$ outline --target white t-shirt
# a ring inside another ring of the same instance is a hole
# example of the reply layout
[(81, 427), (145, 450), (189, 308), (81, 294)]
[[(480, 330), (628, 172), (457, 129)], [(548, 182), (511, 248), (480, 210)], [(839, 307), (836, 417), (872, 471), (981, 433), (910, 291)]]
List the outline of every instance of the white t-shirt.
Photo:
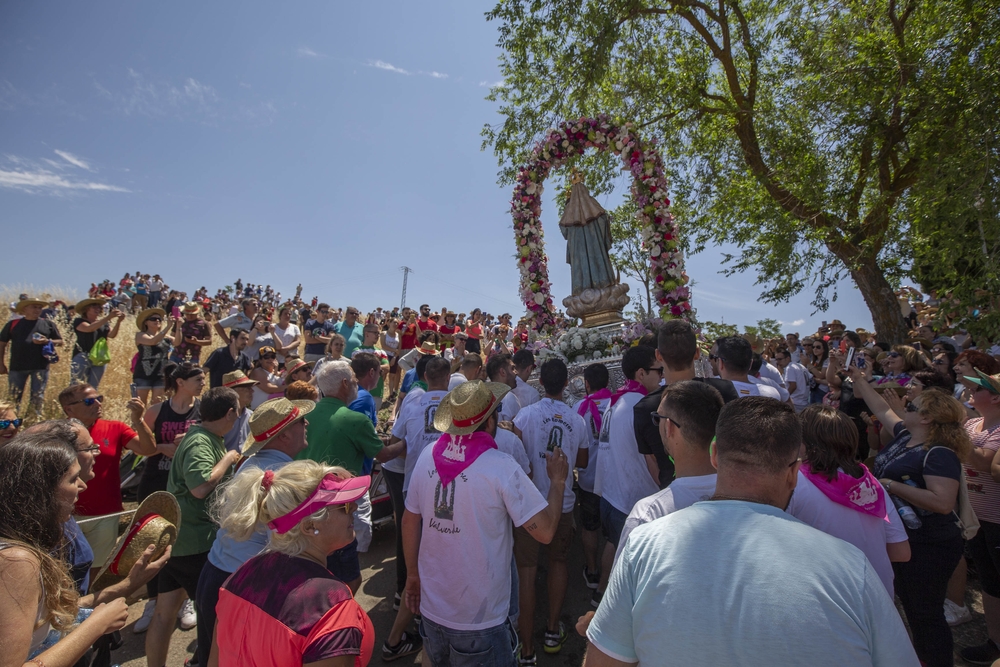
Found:
[(717, 474), (699, 476), (677, 478), (666, 488), (637, 502), (626, 519), (615, 556), (616, 563), (629, 534), (637, 527), (692, 505), (697, 502), (710, 499), (716, 490)]
[[(534, 404), (521, 409), (514, 420), (514, 424), (522, 433), (524, 447), (533, 468), (532, 480), (542, 496), (547, 498), (550, 484), (546, 467), (545, 455), (557, 446), (561, 448), (570, 464), (576, 461), (578, 451), (590, 449), (590, 432), (583, 420), (573, 409), (563, 402), (547, 397)], [(575, 494), (572, 489), (572, 483), (569, 479), (565, 486), (562, 513), (572, 512), (575, 505)]]
[(518, 376), (516, 379), (516, 385), (511, 392), (518, 397), (519, 404), (522, 408), (540, 401), (542, 397), (538, 390), (525, 382)]
[(510, 610), (511, 564), (513, 553), (512, 526), (520, 526), (547, 507), (547, 502), (513, 458), (498, 450), (487, 450), (447, 487), (442, 488), (434, 463), (431, 448), (425, 448), (413, 470), (413, 477), (405, 502), (406, 509), (421, 516), (422, 529), (418, 557), (421, 591), (420, 613), (431, 621), (455, 630), (472, 631), (495, 627), (504, 623)]
[(797, 484), (786, 512), (815, 528), (852, 544), (864, 552), (891, 597), (894, 593), (894, 573), (886, 549), (886, 544), (907, 541), (908, 537), (901, 519), (892, 502), (880, 485), (876, 485), (877, 491), (883, 498), (886, 504), (888, 521), (849, 508), (831, 500), (803, 474), (799, 471)]
[(588, 639), (604, 653), (620, 661), (650, 665), (807, 665), (814, 667), (918, 666), (918, 661), (899, 614), (866, 556), (853, 545), (825, 534), (772, 506), (738, 501), (700, 502), (633, 530), (615, 566), (606, 591), (587, 632)]
[(810, 376), (804, 367), (795, 362), (790, 362), (785, 370), (784, 377), (786, 388), (789, 382), (796, 382), (796, 388), (791, 393), (792, 403), (797, 406), (804, 406), (809, 404), (810, 392), (808, 380)]
[(768, 378), (780, 386), (783, 382), (779, 369), (773, 365), (765, 361), (763, 361), (759, 372), (762, 379), (763, 378)]
[[(789, 393), (782, 383), (775, 383), (772, 379), (764, 377), (756, 378), (758, 377), (750, 376), (748, 378), (752, 384), (756, 384), (759, 387), (769, 387), (778, 392), (778, 401), (787, 402), (789, 398)], [(767, 396), (768, 394), (763, 391), (760, 395)]]
[(502, 400), (501, 405), (498, 411), (499, 415), (499, 421), (513, 421), (516, 416), (522, 407), (513, 390), (506, 394)]
[(628, 515), (638, 500), (655, 493), (659, 490), (658, 484), (653, 480), (643, 456), (639, 452), (633, 426), (633, 408), (644, 396), (637, 392), (627, 392), (603, 416), (602, 431), (599, 443), (599, 455), (594, 488), (594, 492), (601, 496), (619, 511)]
[[(282, 346), (287, 346), (294, 340), (300, 336), (300, 331), (297, 325), (290, 323), (287, 329), (283, 329), (276, 324), (273, 329), (273, 334), (280, 342)], [(283, 355), (279, 353), (277, 356), (279, 363), (284, 363), (285, 359)]]
[(406, 401), (392, 429), (392, 435), (406, 441), (404, 493), (408, 490), (414, 467), (421, 453), (427, 446), (432, 445), (440, 438), (441, 433), (433, 427), (434, 417), (441, 400), (448, 392), (439, 390), (423, 391), (418, 397)]
[(460, 372), (452, 373), (450, 380), (449, 379), (448, 392), (453, 390), (460, 385), (467, 382), (467, 378)]
[(521, 467), (524, 472), (530, 476), (531, 469), (524, 445), (520, 439), (512, 432), (503, 428), (497, 428), (494, 439), (497, 445), (499, 450), (511, 456)]
[[(596, 429), (592, 416), (589, 410), (582, 416), (589, 430), (591, 443), (588, 466), (584, 468), (577, 468), (577, 480), (580, 488), (590, 493), (594, 493), (596, 475), (600, 433)], [(603, 416), (610, 404), (610, 397), (596, 401), (598, 413)], [(579, 402), (573, 406), (573, 410), (578, 412)]]
[[(738, 381), (732, 381), (738, 397), (741, 398), (751, 396), (762, 396), (769, 397), (780, 400), (780, 394), (778, 390), (765, 384), (756, 384), (752, 382), (746, 383)], [(750, 379), (757, 379), (755, 378), (747, 378)]]

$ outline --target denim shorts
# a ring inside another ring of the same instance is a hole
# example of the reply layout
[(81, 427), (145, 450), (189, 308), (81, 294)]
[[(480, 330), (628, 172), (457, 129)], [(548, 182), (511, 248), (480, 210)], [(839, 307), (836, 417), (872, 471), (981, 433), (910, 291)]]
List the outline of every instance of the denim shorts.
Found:
[(430, 663), (436, 667), (514, 667), (516, 663), (514, 651), (517, 645), (517, 632), (508, 618), (501, 625), (480, 630), (468, 631), (453, 630), (435, 623), (424, 617), (419, 628), (424, 648)]
[(600, 509), (601, 523), (605, 537), (610, 542), (617, 548), (619, 544), (621, 536), (627, 516), (602, 497), (600, 503)]
[(137, 389), (145, 389), (149, 390), (156, 389), (165, 389), (165, 384), (163, 379), (157, 379), (137, 378), (133, 377), (132, 383), (136, 385)]

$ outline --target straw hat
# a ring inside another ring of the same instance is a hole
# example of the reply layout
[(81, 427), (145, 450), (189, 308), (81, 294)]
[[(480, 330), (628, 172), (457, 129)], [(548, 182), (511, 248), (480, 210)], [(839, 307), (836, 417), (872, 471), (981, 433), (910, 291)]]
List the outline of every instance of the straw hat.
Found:
[(237, 370), (224, 374), (222, 380), (222, 387), (233, 388), (241, 386), (254, 386), (258, 384), (258, 382), (248, 378), (242, 370)]
[(507, 384), (475, 380), (461, 384), (442, 398), (434, 417), (434, 428), (443, 433), (445, 432), (455, 435), (464, 435), (472, 433), (494, 412), (500, 407), (503, 398), (511, 390)]
[(189, 301), (184, 304), (182, 309), (183, 313), (191, 313), (200, 314), (201, 310), (201, 306), (195, 301)]
[(316, 407), (316, 403), (308, 400), (297, 400), (291, 401), (283, 397), (279, 397), (261, 403), (254, 411), (250, 419), (250, 434), (241, 447), (240, 453), (247, 457), (252, 456), (288, 427), (304, 417)]
[(746, 341), (750, 343), (753, 352), (758, 354), (762, 352), (764, 348), (764, 344), (760, 337), (755, 334), (745, 333), (742, 336)]
[(417, 349), (420, 354), (427, 355), (435, 355), (439, 354), (438, 350), (435, 344), (428, 340), (423, 342)]
[(82, 316), (91, 305), (102, 305), (107, 301), (103, 298), (88, 298), (80, 301), (75, 305), (73, 309), (77, 314)]
[(165, 491), (156, 491), (143, 500), (136, 510), (129, 525), (93, 582), (92, 589), (99, 590), (124, 579), (134, 565), (142, 556), (146, 548), (152, 544), (157, 545), (151, 560), (159, 558), (169, 546), (175, 542), (181, 523), (181, 515), (180, 508), (174, 496)]
[(314, 361), (310, 362), (306, 362), (297, 357), (286, 357), (285, 368), (285, 378), (289, 377), (290, 375), (304, 367), (308, 367), (310, 368), (314, 367), (315, 363)]
[(149, 308), (142, 311), (137, 315), (136, 322), (137, 329), (141, 332), (143, 329), (145, 321), (150, 317), (154, 315), (159, 315), (161, 318), (166, 316), (166, 313), (164, 309), (153, 307), (155, 308)]
[(15, 312), (18, 314), (23, 314), (23, 310), (27, 307), (33, 305), (38, 305), (46, 308), (49, 304), (48, 302), (40, 299), (30, 298), (24, 297), (15, 305)]

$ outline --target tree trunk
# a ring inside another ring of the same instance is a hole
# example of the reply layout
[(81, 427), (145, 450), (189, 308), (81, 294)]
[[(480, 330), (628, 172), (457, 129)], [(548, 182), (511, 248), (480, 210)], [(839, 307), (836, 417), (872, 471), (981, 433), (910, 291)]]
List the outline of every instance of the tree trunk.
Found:
[(871, 313), (875, 329), (879, 340), (895, 344), (903, 343), (907, 339), (908, 329), (902, 315), (894, 292), (874, 258), (864, 257), (856, 259), (856, 268), (851, 269), (851, 274)]

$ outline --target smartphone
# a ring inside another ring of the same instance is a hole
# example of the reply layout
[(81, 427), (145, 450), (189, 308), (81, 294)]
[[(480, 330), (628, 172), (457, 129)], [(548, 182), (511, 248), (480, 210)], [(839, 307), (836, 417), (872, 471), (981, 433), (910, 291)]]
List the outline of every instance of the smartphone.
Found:
[(846, 355), (844, 366), (845, 369), (850, 367), (853, 361), (856, 352), (856, 348), (852, 347), (847, 350)]
[(137, 398), (138, 396), (137, 384), (133, 383), (131, 384), (130, 385), (130, 389), (131, 397), (133, 398)]
[(848, 348), (847, 347), (847, 343), (846, 339), (842, 339), (839, 344), (839, 349), (842, 354), (846, 353)]

